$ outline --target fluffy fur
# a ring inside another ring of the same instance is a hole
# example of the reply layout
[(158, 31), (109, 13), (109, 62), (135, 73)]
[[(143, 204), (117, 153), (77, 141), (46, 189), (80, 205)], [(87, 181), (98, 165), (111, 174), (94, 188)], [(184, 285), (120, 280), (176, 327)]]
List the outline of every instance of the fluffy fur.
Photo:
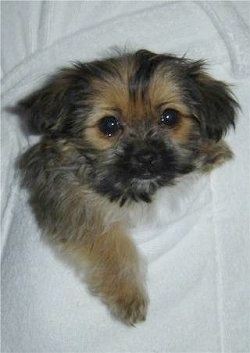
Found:
[(148, 299), (145, 287), (142, 265), (137, 250), (127, 233), (126, 215), (135, 203), (151, 203), (158, 188), (171, 187), (181, 178), (194, 171), (206, 172), (230, 158), (233, 154), (222, 139), (230, 126), (234, 127), (237, 104), (229, 88), (225, 83), (215, 80), (204, 71), (204, 61), (193, 61), (171, 55), (157, 54), (144, 50), (133, 53), (118, 54), (112, 58), (86, 63), (77, 63), (72, 67), (57, 72), (42, 88), (23, 100), (19, 104), (28, 120), (29, 128), (42, 135), (41, 141), (24, 153), (18, 164), (23, 174), (23, 182), (30, 192), (30, 200), (38, 223), (52, 243), (59, 246), (61, 251), (79, 271), (87, 265), (86, 280), (92, 292), (102, 298), (118, 318), (128, 324), (134, 324), (146, 318)]

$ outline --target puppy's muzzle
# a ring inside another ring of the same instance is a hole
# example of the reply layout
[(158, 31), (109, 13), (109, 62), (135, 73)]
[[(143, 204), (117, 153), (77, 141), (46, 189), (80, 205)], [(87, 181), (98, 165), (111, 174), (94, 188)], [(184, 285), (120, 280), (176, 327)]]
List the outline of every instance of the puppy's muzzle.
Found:
[(157, 152), (153, 150), (150, 148), (144, 148), (136, 151), (135, 152), (132, 159), (133, 167), (135, 170), (137, 175), (142, 178), (144, 179), (151, 178), (157, 176), (161, 169), (162, 161)]
[(139, 165), (147, 166), (154, 165), (157, 163), (157, 156), (156, 152), (152, 151), (148, 149), (145, 149), (137, 151), (134, 157), (137, 163), (138, 161)]

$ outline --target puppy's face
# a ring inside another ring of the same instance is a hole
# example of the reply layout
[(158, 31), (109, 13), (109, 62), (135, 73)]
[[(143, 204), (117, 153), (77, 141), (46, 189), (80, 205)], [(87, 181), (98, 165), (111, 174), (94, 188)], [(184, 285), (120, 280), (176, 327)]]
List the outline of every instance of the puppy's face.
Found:
[(84, 157), (84, 183), (96, 192), (106, 196), (112, 201), (117, 201), (122, 205), (127, 201), (150, 201), (153, 193), (161, 186), (173, 184), (177, 178), (196, 169), (205, 169), (211, 165), (219, 163), (230, 156), (230, 151), (225, 145), (218, 142), (229, 126), (234, 124), (235, 109), (237, 105), (228, 88), (224, 83), (215, 80), (203, 72), (203, 62), (196, 62), (165, 55), (159, 55), (144, 50), (131, 54), (127, 54), (86, 64), (77, 64), (74, 68), (63, 70), (50, 80), (46, 86), (21, 103), (31, 114), (31, 124), (55, 144), (61, 139), (72, 144), (82, 157), (78, 159), (73, 153), (71, 163), (80, 167)]

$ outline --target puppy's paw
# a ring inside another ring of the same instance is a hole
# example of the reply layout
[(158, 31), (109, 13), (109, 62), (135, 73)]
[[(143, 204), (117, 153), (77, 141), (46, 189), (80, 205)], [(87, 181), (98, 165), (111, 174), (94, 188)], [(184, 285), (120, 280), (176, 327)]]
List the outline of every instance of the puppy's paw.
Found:
[(144, 290), (132, 289), (132, 288), (127, 291), (121, 290), (113, 300), (109, 304), (112, 313), (119, 319), (123, 322), (128, 325), (135, 326), (133, 325), (140, 322), (146, 320), (147, 311), (149, 299), (146, 293)]

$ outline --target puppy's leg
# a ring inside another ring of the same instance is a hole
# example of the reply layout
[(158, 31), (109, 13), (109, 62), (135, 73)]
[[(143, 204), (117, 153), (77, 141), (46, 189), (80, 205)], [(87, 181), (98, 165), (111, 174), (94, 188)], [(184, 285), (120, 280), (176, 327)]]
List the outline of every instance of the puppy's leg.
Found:
[(92, 292), (101, 297), (104, 302), (108, 305), (112, 313), (126, 323), (132, 325), (137, 322), (145, 320), (146, 316), (148, 300), (147, 294), (144, 287), (144, 277), (141, 260), (133, 243), (120, 227), (116, 225), (111, 228), (108, 232), (97, 236), (86, 236), (84, 240), (68, 244), (65, 250), (78, 270), (82, 268), (83, 264), (87, 264), (87, 273), (86, 280)]

